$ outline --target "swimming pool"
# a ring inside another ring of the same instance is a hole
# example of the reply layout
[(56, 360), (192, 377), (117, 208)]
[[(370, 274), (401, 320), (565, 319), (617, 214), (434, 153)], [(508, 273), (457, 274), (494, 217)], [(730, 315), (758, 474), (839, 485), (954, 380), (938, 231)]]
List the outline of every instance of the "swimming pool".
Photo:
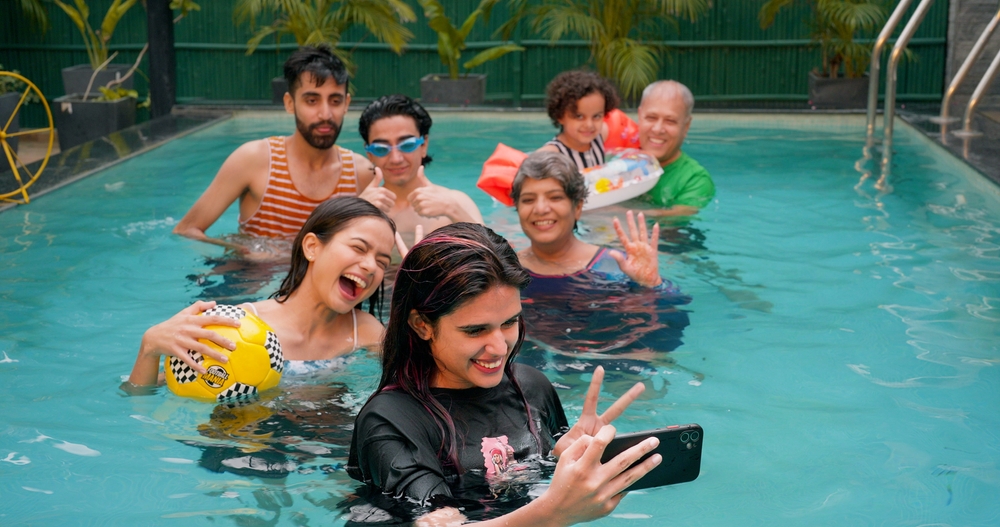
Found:
[[(630, 494), (612, 516), (594, 525), (994, 525), (1000, 522), (1000, 231), (1000, 191), (905, 126), (897, 127), (894, 193), (881, 196), (853, 169), (863, 143), (863, 116), (696, 115), (686, 150), (712, 172), (719, 190), (715, 201), (694, 220), (665, 234), (663, 272), (692, 297), (682, 345), (669, 355), (674, 364), (643, 372), (649, 390), (617, 424), (623, 432), (688, 421), (702, 424), (707, 438), (701, 477), (692, 483)], [(204, 188), (228, 153), (246, 140), (291, 130), (291, 122), (268, 115), (236, 118), (171, 143), (0, 215), (0, 525), (339, 525), (344, 523), (342, 502), (356, 487), (342, 470), (347, 444), (335, 438), (376, 382), (377, 363), (363, 356), (347, 366), (331, 389), (320, 382), (302, 382), (256, 410), (220, 410), (160, 392), (148, 397), (125, 397), (117, 385), (131, 367), (142, 331), (203, 295), (251, 298), (271, 292), (277, 283), (266, 272), (232, 285), (212, 272), (235, 265), (219, 258), (219, 249), (171, 235), (171, 227)], [(473, 188), (480, 164), (498, 140), (525, 150), (539, 145), (553, 133), (548, 121), (538, 114), (437, 114), (430, 145), (432, 180), (467, 190), (496, 229), (521, 244), (515, 215)], [(334, 433), (291, 441), (281, 462), (292, 462), (287, 478), (265, 479), (207, 469), (227, 461), (211, 454), (227, 449), (250, 453), (262, 443), (279, 441), (289, 407), (333, 424)], [(579, 412), (586, 373), (550, 370), (571, 419)], [(350, 113), (340, 143), (359, 151), (355, 112)], [(607, 240), (609, 232), (600, 216), (585, 220), (590, 240)], [(235, 207), (209, 233), (234, 231)], [(274, 426), (249, 429), (242, 425), (263, 422)]]

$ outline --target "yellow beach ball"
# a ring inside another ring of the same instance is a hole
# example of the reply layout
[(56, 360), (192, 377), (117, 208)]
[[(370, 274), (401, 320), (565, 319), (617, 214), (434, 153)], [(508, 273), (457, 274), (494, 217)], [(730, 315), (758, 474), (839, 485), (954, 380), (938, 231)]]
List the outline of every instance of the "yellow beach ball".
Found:
[(220, 305), (205, 312), (204, 315), (219, 315), (240, 320), (242, 325), (238, 328), (223, 326), (205, 326), (236, 343), (236, 349), (231, 351), (204, 340), (206, 344), (228, 356), (229, 362), (223, 363), (194, 351), (188, 351), (189, 355), (206, 368), (207, 372), (201, 375), (176, 357), (166, 356), (164, 367), (168, 388), (177, 395), (207, 401), (221, 401), (251, 397), (278, 384), (281, 378), (284, 360), (279, 342), (271, 327), (255, 315), (238, 306)]

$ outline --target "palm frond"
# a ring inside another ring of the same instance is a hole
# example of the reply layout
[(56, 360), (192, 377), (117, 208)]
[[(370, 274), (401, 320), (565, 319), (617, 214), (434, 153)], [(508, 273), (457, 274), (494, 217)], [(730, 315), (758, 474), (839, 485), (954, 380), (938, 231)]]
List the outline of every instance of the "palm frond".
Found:
[(600, 20), (591, 15), (588, 11), (577, 5), (543, 5), (536, 11), (535, 29), (555, 41), (569, 34), (576, 33), (583, 39), (592, 41), (597, 40), (605, 33)]
[(529, 7), (528, 0), (509, 0), (508, 4), (510, 13), (510, 18), (505, 22), (495, 31), (494, 36), (499, 35), (501, 40), (507, 41), (511, 39), (516, 28), (522, 19), (526, 17), (529, 13)]
[(832, 23), (849, 27), (853, 29), (871, 30), (879, 28), (886, 19), (886, 11), (882, 6), (867, 0), (859, 2), (841, 1), (833, 2), (828, 0), (819, 2), (817, 6)]
[(251, 55), (257, 48), (263, 40), (265, 38), (279, 31), (273, 26), (265, 26), (256, 31), (247, 43), (247, 48), (246, 55)]
[(654, 47), (629, 38), (620, 38), (609, 42), (599, 50), (597, 56), (600, 74), (617, 79), (619, 89), (626, 98), (633, 98), (638, 96), (647, 85), (656, 80), (656, 76), (658, 68), (658, 53)]
[(48, 13), (41, 0), (18, 0), (18, 4), (21, 11), (29, 20), (32, 25), (41, 32), (44, 33), (50, 28), (49, 24)]
[(397, 11), (386, 3), (366, 1), (362, 2), (350, 1), (344, 3), (334, 13), (343, 23), (345, 29), (351, 25), (360, 25), (366, 29), (381, 42), (388, 44), (394, 52), (400, 53), (407, 42), (415, 36), (399, 22)]
[(796, 0), (768, 0), (761, 8), (758, 14), (759, 23), (762, 29), (766, 29), (772, 25), (778, 13), (783, 9), (793, 4)]
[[(415, 20), (416, 15), (404, 0), (236, 0), (234, 11), (234, 21), (238, 24), (247, 24), (252, 28), (260, 17), (269, 15), (275, 18), (268, 31), (256, 33), (248, 43), (248, 54), (253, 52), (267, 35), (275, 34), (279, 37), (284, 34), (291, 34), (299, 45), (327, 43), (335, 48), (343, 33), (356, 24), (362, 26), (378, 40), (389, 45), (393, 51), (400, 53), (407, 42), (413, 38), (413, 34), (403, 25), (403, 21)], [(342, 58), (349, 57), (349, 53), (343, 52)]]
[(661, 13), (673, 17), (678, 17), (693, 22), (699, 17), (704, 14), (709, 10), (711, 4), (710, 0), (657, 0), (656, 3)]

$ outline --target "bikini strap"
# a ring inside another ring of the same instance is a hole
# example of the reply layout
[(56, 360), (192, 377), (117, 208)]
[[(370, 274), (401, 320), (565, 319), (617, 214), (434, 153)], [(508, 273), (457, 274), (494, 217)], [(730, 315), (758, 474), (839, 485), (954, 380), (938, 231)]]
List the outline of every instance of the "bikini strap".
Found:
[(358, 342), (358, 326), (357, 322), (356, 309), (351, 310), (353, 322), (353, 346), (352, 351), (356, 351), (359, 347)]
[(245, 303), (246, 306), (248, 306), (255, 316), (259, 316), (259, 315), (255, 306), (254, 305), (254, 304), (247, 302), (249, 303)]

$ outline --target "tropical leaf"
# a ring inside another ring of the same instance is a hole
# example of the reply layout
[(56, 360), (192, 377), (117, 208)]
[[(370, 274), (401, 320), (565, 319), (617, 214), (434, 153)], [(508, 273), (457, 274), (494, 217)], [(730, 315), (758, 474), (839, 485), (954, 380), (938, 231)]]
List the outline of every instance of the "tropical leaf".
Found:
[(102, 42), (106, 44), (110, 40), (117, 25), (121, 18), (136, 4), (137, 0), (114, 0), (111, 7), (107, 11), (100, 28), (100, 35)]
[[(458, 78), (458, 66), (461, 59), (461, 53), (466, 47), (465, 40), (479, 19), (487, 20), (493, 7), (497, 4), (500, 0), (482, 0), (479, 5), (463, 22), (461, 27), (457, 29), (445, 12), (443, 5), (437, 0), (418, 0), (428, 21), (428, 26), (438, 34), (438, 52), (442, 63), (447, 66), (450, 78), (454, 79)], [(522, 47), (512, 44), (504, 44), (480, 52), (470, 60), (463, 64), (464, 69), (470, 69), (508, 53), (515, 51), (523, 51)]]
[(574, 33), (578, 34), (582, 39), (593, 41), (599, 39), (604, 32), (604, 26), (599, 18), (594, 16), (582, 6), (574, 5), (543, 5), (537, 9), (534, 28), (554, 41), (558, 40), (564, 36)]
[[(201, 6), (192, 0), (171, 0), (170, 7), (171, 10), (180, 10), (180, 17), (186, 17), (193, 11), (201, 11)], [(146, 101), (149, 102), (149, 98), (147, 97)]]
[(664, 14), (673, 17), (679, 17), (694, 23), (700, 15), (706, 13), (709, 9), (711, 5), (710, 0), (658, 0), (660, 11)]
[(239, 25), (245, 24), (253, 28), (261, 17), (270, 16), (274, 19), (267, 34), (257, 33), (248, 41), (248, 54), (253, 52), (265, 37), (272, 34), (279, 38), (290, 33), (299, 45), (327, 43), (334, 47), (336, 55), (343, 60), (350, 53), (336, 50), (342, 34), (355, 25), (362, 26), (379, 41), (387, 44), (399, 54), (407, 42), (413, 38), (413, 34), (402, 25), (402, 21), (413, 21), (416, 15), (403, 0), (237, 0), (233, 13), (234, 21)]
[[(822, 74), (836, 78), (842, 65), (848, 77), (862, 77), (870, 61), (871, 44), (860, 44), (854, 41), (858, 31), (874, 31), (881, 27), (887, 16), (886, 0), (808, 0), (813, 12), (811, 38), (820, 45), (822, 60)], [(778, 12), (793, 4), (796, 0), (769, 0), (761, 8), (758, 14), (762, 29), (772, 24)]]
[(856, 3), (845, 1), (834, 2), (827, 1), (818, 3), (818, 7), (822, 9), (825, 15), (831, 22), (856, 29), (865, 29), (872, 30), (880, 27), (886, 19), (886, 10), (880, 5), (868, 2)]
[(498, 0), (482, 0), (477, 8), (466, 18), (461, 27), (457, 29), (458, 34), (460, 35), (463, 41), (467, 38), (479, 17), (482, 17), (484, 22), (488, 22), (491, 11)]
[(277, 28), (270, 26), (263, 27), (256, 31), (249, 41), (247, 43), (247, 48), (246, 55), (251, 55), (257, 48), (263, 40), (264, 38), (277, 32)]
[(529, 15), (529, 7), (528, 0), (509, 0), (508, 4), (510, 13), (510, 18), (497, 29), (494, 34), (500, 36), (501, 40), (507, 41), (511, 39), (514, 32), (522, 19)]
[(619, 89), (626, 98), (636, 98), (646, 86), (656, 80), (658, 68), (658, 53), (654, 47), (628, 38), (620, 38), (612, 41), (602, 48), (598, 57), (599, 64), (605, 65), (603, 75), (613, 78), (617, 81)]
[(81, 17), (84, 21), (86, 23), (90, 16), (89, 7), (85, 0), (74, 0), (76, 7)]
[(795, 2), (795, 0), (768, 0), (761, 8), (758, 14), (759, 24), (762, 29), (766, 29), (772, 25), (777, 15), (781, 10)]
[(514, 44), (506, 44), (486, 49), (478, 54), (471, 59), (463, 64), (464, 69), (472, 69), (484, 63), (501, 57), (511, 52), (524, 51), (524, 47)]
[(18, 4), (22, 12), (29, 20), (34, 27), (43, 33), (47, 32), (49, 25), (48, 13), (41, 0), (18, 0)]
[(53, 0), (56, 5), (59, 6), (77, 27), (82, 32), (84, 32), (86, 28), (81, 13), (73, 7), (66, 4), (59, 0)]

